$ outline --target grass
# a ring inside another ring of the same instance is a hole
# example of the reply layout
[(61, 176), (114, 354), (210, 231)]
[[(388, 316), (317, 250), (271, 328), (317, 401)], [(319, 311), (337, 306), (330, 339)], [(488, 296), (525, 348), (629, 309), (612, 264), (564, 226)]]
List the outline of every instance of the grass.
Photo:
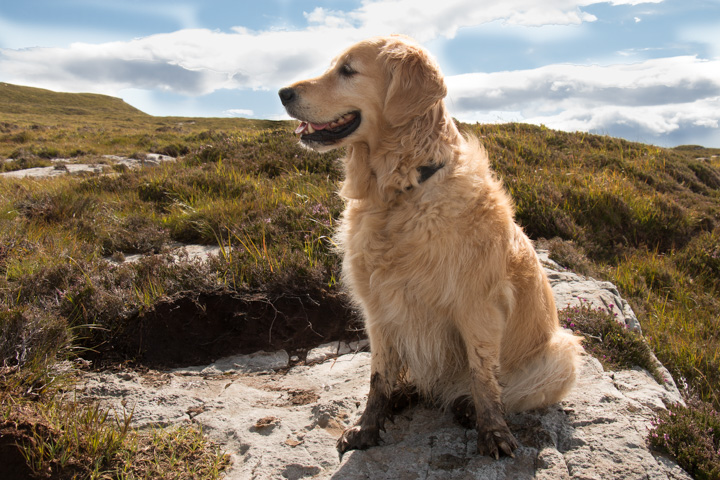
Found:
[(123, 411), (118, 414), (94, 404), (86, 405), (71, 401), (54, 398), (41, 402), (26, 402), (11, 398), (13, 404), (0, 419), (0, 428), (13, 426), (20, 452), (27, 466), (27, 473), (33, 478), (46, 479), (142, 479), (163, 478), (192, 479), (196, 478), (211, 479), (221, 478), (223, 471), (229, 463), (229, 457), (216, 445), (209, 441), (198, 427), (188, 424), (166, 429), (152, 429), (147, 432), (139, 432), (131, 428), (132, 412)]
[[(65, 176), (49, 180), (0, 178), (0, 352), (4, 366), (3, 383), (7, 398), (38, 409), (53, 407), (56, 379), (51, 373), (56, 360), (91, 356), (100, 363), (129, 329), (128, 319), (180, 295), (216, 292), (247, 296), (259, 294), (310, 296), (338, 294), (339, 263), (330, 238), (343, 204), (335, 193), (340, 176), (339, 152), (320, 155), (298, 147), (291, 123), (238, 119), (197, 119), (148, 116), (110, 97), (57, 94), (1, 84), (0, 89), (0, 170), (50, 165), (49, 159), (62, 156), (72, 162), (106, 162), (105, 154), (139, 157), (151, 152), (178, 156), (178, 163), (136, 170), (117, 169), (110, 175)], [(597, 311), (562, 312), (590, 339), (585, 343), (613, 369), (637, 365), (653, 370), (644, 357), (646, 343), (679, 382), (688, 384), (687, 394), (715, 411), (720, 408), (720, 173), (720, 150), (691, 146), (666, 149), (604, 136), (560, 132), (528, 125), (460, 125), (465, 131), (482, 138), (495, 168), (515, 201), (518, 221), (533, 239), (543, 241), (556, 261), (580, 273), (612, 281), (632, 305), (642, 324), (643, 338), (629, 335)], [(178, 242), (221, 246), (221, 256), (208, 263), (176, 262), (169, 251)], [(101, 469), (111, 469), (122, 451), (130, 473), (133, 461), (144, 462), (141, 451), (131, 449), (135, 433), (126, 434), (122, 445), (106, 456)], [(135, 263), (113, 264), (107, 260), (137, 253), (156, 253)], [(43, 439), (72, 428), (48, 423)], [(211, 463), (222, 469), (222, 455), (215, 454)], [(169, 471), (184, 469), (160, 462)], [(207, 443), (200, 450), (214, 451)], [(668, 436), (681, 438), (673, 429)]]

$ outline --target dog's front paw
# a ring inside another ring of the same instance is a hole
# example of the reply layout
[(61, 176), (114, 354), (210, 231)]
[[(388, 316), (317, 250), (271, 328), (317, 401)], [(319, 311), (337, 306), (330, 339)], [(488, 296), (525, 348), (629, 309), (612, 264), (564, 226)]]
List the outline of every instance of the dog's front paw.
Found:
[(338, 440), (337, 443), (337, 449), (341, 457), (346, 452), (350, 450), (357, 449), (363, 450), (379, 444), (380, 440), (380, 429), (377, 427), (363, 427), (359, 425), (355, 425), (346, 429)]
[(477, 452), (482, 455), (491, 456), (497, 459), (503, 454), (514, 458), (513, 451), (518, 448), (517, 442), (507, 426), (505, 424), (487, 428), (478, 426)]

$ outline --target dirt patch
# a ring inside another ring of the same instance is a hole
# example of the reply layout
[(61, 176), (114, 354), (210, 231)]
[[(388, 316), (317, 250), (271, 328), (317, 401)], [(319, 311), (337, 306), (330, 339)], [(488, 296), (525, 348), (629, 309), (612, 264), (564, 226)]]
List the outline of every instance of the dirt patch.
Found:
[(276, 405), (283, 406), (297, 406), (310, 404), (315, 402), (321, 397), (315, 392), (310, 390), (300, 389), (290, 389), (286, 390), (281, 388), (273, 389), (285, 393), (283, 400)]
[(272, 430), (280, 423), (280, 419), (276, 417), (272, 416), (267, 416), (258, 420), (255, 424), (251, 429), (251, 431), (257, 431)]
[(262, 350), (274, 351), (283, 349), (303, 361), (308, 350), (324, 343), (339, 340), (354, 341), (365, 337), (357, 318), (343, 296), (325, 291), (314, 291), (300, 294), (266, 294), (244, 295), (226, 292), (190, 293), (161, 301), (151, 309), (128, 318), (120, 333), (96, 349), (93, 355), (96, 362), (104, 363), (129, 360), (152, 368), (185, 366), (210, 363), (222, 357), (237, 354), (248, 354)]
[(8, 420), (0, 421), (0, 470), (3, 480), (25, 480), (33, 478), (44, 478), (61, 480), (81, 478), (84, 469), (77, 458), (70, 458), (62, 467), (59, 461), (55, 459), (49, 463), (46, 470), (35, 472), (30, 468), (19, 446), (36, 444), (38, 439), (49, 440), (51, 444), (57, 436), (57, 432), (48, 427), (39, 417), (31, 414), (28, 419), (22, 419), (14, 415)]
[(28, 423), (24, 423), (18, 424), (14, 422), (6, 421), (0, 423), (0, 465), (2, 465), (2, 470), (3, 478), (7, 480), (25, 480), (32, 477), (32, 473), (23, 456), (18, 445), (30, 442), (32, 438), (32, 425)]

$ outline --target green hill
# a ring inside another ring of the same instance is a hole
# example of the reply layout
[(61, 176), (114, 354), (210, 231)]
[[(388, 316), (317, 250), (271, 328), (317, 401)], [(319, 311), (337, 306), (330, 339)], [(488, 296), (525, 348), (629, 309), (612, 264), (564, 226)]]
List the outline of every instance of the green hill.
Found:
[(114, 116), (148, 116), (145, 113), (127, 104), (121, 99), (105, 95), (86, 93), (64, 93), (43, 89), (16, 85), (5, 83), (0, 83), (0, 113), (19, 115), (56, 115), (93, 116), (97, 115)]
[[(0, 171), (42, 165), (43, 159), (58, 157), (92, 160), (103, 154), (131, 155), (154, 152), (176, 156), (187, 153), (189, 145), (209, 139), (209, 132), (234, 130), (255, 131), (277, 127), (289, 128), (290, 123), (267, 120), (236, 118), (215, 118), (157, 117), (149, 115), (129, 105), (119, 98), (105, 95), (85, 93), (64, 93), (0, 82), (0, 167)], [(5, 164), (1, 162), (4, 158), (12, 158), (23, 163)]]

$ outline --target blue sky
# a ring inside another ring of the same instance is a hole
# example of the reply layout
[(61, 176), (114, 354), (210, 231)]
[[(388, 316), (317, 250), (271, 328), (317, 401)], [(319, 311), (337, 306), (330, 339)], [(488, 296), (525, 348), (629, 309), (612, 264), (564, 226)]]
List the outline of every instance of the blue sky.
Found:
[(527, 122), (569, 131), (590, 131), (665, 146), (691, 143), (720, 148), (720, 23), (720, 0), (543, 0), (324, 0), (308, 1), (180, 0), (166, 1), (30, 0), (19, 2), (1, 1), (0, 6), (0, 81), (64, 91), (105, 93), (119, 97), (152, 115), (211, 116), (236, 116), (277, 119), (287, 118), (277, 98), (277, 89), (294, 81), (321, 73), (332, 57), (351, 44), (371, 35), (401, 33), (415, 37), (437, 57), (448, 83), (448, 108), (457, 119), (470, 122)]

